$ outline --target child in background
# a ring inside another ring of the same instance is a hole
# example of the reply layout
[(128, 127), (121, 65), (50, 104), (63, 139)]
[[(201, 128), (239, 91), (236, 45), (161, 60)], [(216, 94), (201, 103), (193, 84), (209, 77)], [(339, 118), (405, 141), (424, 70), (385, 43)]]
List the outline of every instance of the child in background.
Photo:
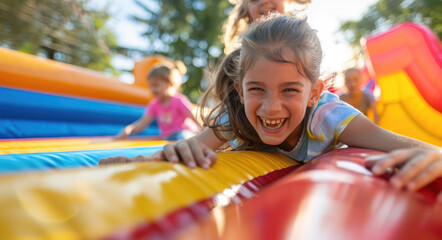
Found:
[[(305, 21), (292, 17), (272, 14), (269, 18), (252, 24), (251, 28), (242, 38), (241, 48), (228, 55), (222, 63), (216, 76), (215, 93), (220, 103), (209, 115), (206, 121), (207, 127), (195, 137), (172, 144), (167, 144), (164, 149), (150, 156), (138, 156), (134, 158), (120, 157), (101, 159), (99, 164), (106, 164), (139, 161), (164, 160), (177, 163), (180, 158), (189, 167), (199, 166), (207, 168), (216, 161), (217, 157), (214, 151), (227, 142), (236, 139), (238, 144), (238, 149), (279, 151), (296, 161), (305, 163), (317, 156), (334, 148), (338, 142), (349, 146), (373, 149), (391, 153), (367, 159), (367, 164), (371, 163), (373, 174), (383, 174), (388, 168), (396, 166), (400, 168), (390, 180), (391, 184), (398, 189), (404, 187), (412, 191), (419, 189), (442, 175), (442, 148), (390, 132), (377, 126), (353, 107), (343, 102), (335, 95), (323, 90), (325, 85), (319, 78), (320, 65), (322, 58), (322, 50), (316, 34)], [(442, 200), (441, 193), (438, 200)]]
[(140, 119), (124, 128), (115, 138), (120, 139), (127, 138), (129, 135), (139, 133), (148, 126), (156, 119), (159, 127), (162, 138), (166, 140), (173, 141), (189, 138), (193, 136), (199, 131), (196, 120), (192, 112), (193, 106), (185, 96), (177, 92), (181, 84), (181, 76), (185, 73), (186, 69), (181, 62), (159, 66), (152, 69), (148, 75), (147, 79), (151, 90), (155, 98), (151, 102), (148, 106), (144, 114)]
[(360, 71), (356, 68), (351, 68), (344, 71), (345, 84), (348, 91), (340, 95), (340, 99), (346, 102), (356, 108), (360, 111), (367, 116), (368, 109), (371, 109), (373, 114), (374, 120), (377, 125), (379, 121), (379, 115), (377, 111), (376, 104), (374, 97), (371, 93), (362, 90), (361, 88), (362, 80), (362, 76)]
[(301, 6), (305, 7), (312, 1), (308, 0), (238, 0), (234, 1), (230, 0), (231, 3), (236, 5), (230, 13), (226, 22), (223, 27), (224, 34), (223, 39), (225, 46), (224, 53), (229, 53), (238, 48), (240, 43), (239, 36), (247, 30), (249, 26), (253, 21), (270, 12), (276, 12), (289, 14), (294, 13), (297, 7)]

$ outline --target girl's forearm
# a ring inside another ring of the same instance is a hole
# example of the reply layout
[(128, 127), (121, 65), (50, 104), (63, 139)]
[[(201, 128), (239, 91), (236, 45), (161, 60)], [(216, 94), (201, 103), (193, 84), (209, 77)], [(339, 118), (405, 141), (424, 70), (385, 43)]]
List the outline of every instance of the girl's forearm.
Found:
[(136, 123), (130, 125), (125, 128), (125, 131), (127, 131), (128, 135), (131, 135), (139, 133), (144, 130), (147, 126), (146, 126), (140, 122), (136, 122)]
[(388, 131), (376, 125), (367, 118), (361, 114), (360, 114), (349, 124), (339, 138), (340, 141), (349, 146), (366, 148), (388, 152), (399, 149), (406, 148), (421, 148), (439, 150), (440, 148), (434, 145)]
[(208, 146), (210, 149), (214, 150), (214, 151), (218, 149), (223, 145), (224, 145), (226, 141), (224, 141), (218, 138), (215, 133), (213, 129), (209, 128), (204, 128), (201, 132), (197, 134), (194, 138)]
[(147, 115), (144, 115), (142, 118), (129, 125), (124, 128), (124, 132), (128, 135), (136, 134), (142, 131), (148, 126), (150, 125), (153, 119), (153, 118)]

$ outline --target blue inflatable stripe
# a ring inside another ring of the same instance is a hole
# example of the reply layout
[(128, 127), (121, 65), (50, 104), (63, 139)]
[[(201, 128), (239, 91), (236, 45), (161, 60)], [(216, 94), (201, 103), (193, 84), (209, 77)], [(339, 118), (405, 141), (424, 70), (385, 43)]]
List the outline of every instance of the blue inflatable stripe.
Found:
[(52, 121), (78, 122), (93, 123), (122, 124), (128, 124), (138, 119), (143, 113), (145, 107), (126, 104), (120, 104), (102, 101), (85, 100), (85, 99), (61, 96), (34, 92), (9, 88), (0, 87), (0, 118), (19, 119), (47, 120)]
[(66, 152), (37, 153), (15, 154), (0, 155), (0, 173), (5, 174), (29, 171), (37, 171), (66, 168), (75, 168), (88, 166), (89, 167), (97, 167), (98, 165), (99, 159), (118, 156), (134, 157), (138, 155), (146, 155), (151, 154), (163, 148), (160, 146), (151, 146), (153, 147), (135, 148), (109, 149), (103, 150), (76, 151)]
[[(10, 88), (0, 87), (0, 138), (10, 139), (11, 138), (30, 138), (53, 137), (84, 136), (106, 136), (115, 135), (125, 126), (135, 121), (141, 117), (145, 108), (138, 106), (126, 104), (119, 104), (111, 102), (89, 100), (42, 93)], [(156, 136), (160, 135), (156, 120), (147, 129), (139, 134), (145, 136)]]
[[(73, 122), (47, 121), (27, 120), (17, 119), (0, 119), (0, 138), (8, 139), (15, 138), (29, 138), (52, 137), (88, 136), (110, 136), (115, 135), (125, 127), (125, 124), (116, 124), (94, 123), (90, 124), (86, 123)], [(156, 124), (152, 124), (142, 132), (136, 135), (149, 136), (159, 136), (160, 132)]]

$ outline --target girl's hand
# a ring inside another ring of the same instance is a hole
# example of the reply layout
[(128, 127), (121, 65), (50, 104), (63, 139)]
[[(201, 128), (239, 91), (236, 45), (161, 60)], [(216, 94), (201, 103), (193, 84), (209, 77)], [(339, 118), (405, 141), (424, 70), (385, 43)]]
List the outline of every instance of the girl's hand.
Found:
[(99, 160), (99, 164), (100, 166), (104, 165), (117, 164), (125, 163), (138, 162), (157, 161), (160, 160), (161, 151), (157, 151), (157, 152), (151, 155), (144, 155), (146, 156), (140, 155), (131, 158), (122, 156), (115, 157), (103, 158)]
[(102, 165), (118, 163), (122, 163), (146, 161), (168, 161), (174, 163), (178, 163), (180, 159), (189, 167), (193, 168), (197, 166), (204, 168), (208, 168), (217, 161), (217, 156), (213, 149), (218, 149), (226, 142), (217, 138), (213, 130), (214, 129), (206, 128), (194, 137), (185, 140), (181, 140), (173, 144), (168, 144), (164, 146), (163, 150), (158, 151), (152, 155), (142, 156), (141, 155), (134, 158), (122, 157), (112, 157), (105, 159), (100, 159), (99, 163)]
[(161, 160), (164, 160), (175, 163), (178, 163), (180, 159), (189, 167), (192, 168), (199, 166), (206, 169), (216, 162), (217, 156), (213, 150), (199, 140), (195, 138), (191, 138), (186, 140), (181, 140), (173, 144), (169, 144), (165, 145), (163, 150), (161, 153)]
[[(438, 178), (442, 176), (442, 150), (436, 150), (417, 148), (411, 148), (409, 149), (402, 149), (393, 151), (388, 154), (369, 157), (366, 160), (366, 166), (370, 168), (375, 175), (381, 175), (385, 173), (390, 169), (395, 167), (399, 170), (390, 178), (390, 182), (395, 188), (400, 189), (403, 187), (411, 191), (417, 190), (427, 185)], [(442, 191), (437, 198), (438, 202), (442, 202)]]
[(121, 140), (128, 139), (129, 135), (126, 131), (126, 129), (124, 129), (118, 133), (114, 138), (114, 140)]
[(196, 139), (188, 139), (179, 141), (173, 144), (169, 144), (165, 145), (163, 150), (158, 151), (151, 155), (140, 155), (132, 158), (121, 156), (115, 157), (103, 158), (99, 160), (99, 166), (105, 165), (127, 163), (135, 162), (158, 161), (168, 161), (174, 163), (178, 163), (180, 159), (189, 167), (192, 168), (199, 166), (206, 169), (216, 162), (217, 156), (211, 148)]

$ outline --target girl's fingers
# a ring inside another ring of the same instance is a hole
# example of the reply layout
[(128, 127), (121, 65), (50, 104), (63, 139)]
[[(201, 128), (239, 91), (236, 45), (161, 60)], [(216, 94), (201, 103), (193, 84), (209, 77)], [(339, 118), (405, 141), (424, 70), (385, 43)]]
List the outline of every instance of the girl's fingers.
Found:
[(153, 154), (152, 153), (152, 157), (153, 161), (160, 161), (164, 159), (165, 159), (164, 154), (165, 153), (161, 150), (159, 150)]
[(156, 153), (155, 153), (151, 155), (139, 155), (131, 159), (129, 159), (133, 162), (148, 162), (155, 161), (155, 154), (158, 154)]
[(99, 160), (99, 164), (100, 166), (103, 165), (115, 164), (122, 163), (127, 163), (131, 162), (131, 159), (127, 157), (119, 156), (120, 157), (115, 157), (103, 158)]
[(103, 158), (99, 160), (99, 165), (106, 165), (113, 164), (114, 160), (114, 158), (112, 157), (108, 158)]
[(141, 162), (145, 161), (144, 157), (141, 155), (139, 155), (133, 158), (134, 163), (135, 162)]
[(196, 166), (196, 164), (195, 159), (188, 142), (186, 141), (180, 140), (182, 141), (178, 141), (175, 145), (176, 150), (179, 154), (181, 158), (187, 166), (191, 168), (195, 168)]
[(179, 160), (178, 156), (175, 150), (175, 146), (172, 144), (168, 144), (164, 146), (163, 150), (164, 160), (175, 163), (178, 163), (179, 161)]
[(99, 166), (105, 165), (108, 164), (108, 159), (102, 158), (99, 160)]
[(201, 146), (197, 141), (193, 140), (188, 140), (189, 146), (192, 154), (197, 164), (201, 167), (207, 169), (211, 165), (209, 160), (207, 159), (206, 158), (203, 152), (203, 150)]
[(397, 150), (390, 153), (389, 154), (373, 156), (366, 159), (366, 165), (371, 167), (372, 172), (377, 175), (381, 175), (381, 174), (385, 173), (388, 168), (393, 167), (402, 163), (406, 161), (411, 157), (416, 154), (418, 150), (416, 149), (405, 149), (407, 150), (401, 149), (403, 150)]
[(438, 157), (436, 153), (420, 152), (410, 158), (407, 163), (402, 166), (398, 172), (390, 179), (391, 184), (396, 188), (399, 189), (409, 184), (408, 183), (426, 168), (434, 162)]
[(206, 159), (208, 160), (210, 164), (208, 165), (210, 166), (214, 164), (217, 160), (217, 156), (215, 152), (211, 149), (208, 147), (206, 147), (203, 151)]
[(442, 177), (442, 161), (434, 161), (429, 165), (414, 178), (406, 185), (408, 189), (413, 191), (421, 188), (430, 183), (439, 177)]
[(193, 168), (197, 166), (197, 165), (204, 168), (208, 168), (217, 161), (217, 155), (208, 147), (204, 144), (194, 139), (189, 139), (187, 140), (181, 140), (174, 144), (168, 144), (164, 146), (163, 150), (160, 150), (151, 155), (139, 155), (133, 158), (121, 157), (112, 157), (105, 159), (100, 159), (99, 164), (104, 165), (118, 163), (135, 162), (154, 161), (158, 161), (163, 160), (175, 163), (178, 163), (180, 158), (188, 167)]

